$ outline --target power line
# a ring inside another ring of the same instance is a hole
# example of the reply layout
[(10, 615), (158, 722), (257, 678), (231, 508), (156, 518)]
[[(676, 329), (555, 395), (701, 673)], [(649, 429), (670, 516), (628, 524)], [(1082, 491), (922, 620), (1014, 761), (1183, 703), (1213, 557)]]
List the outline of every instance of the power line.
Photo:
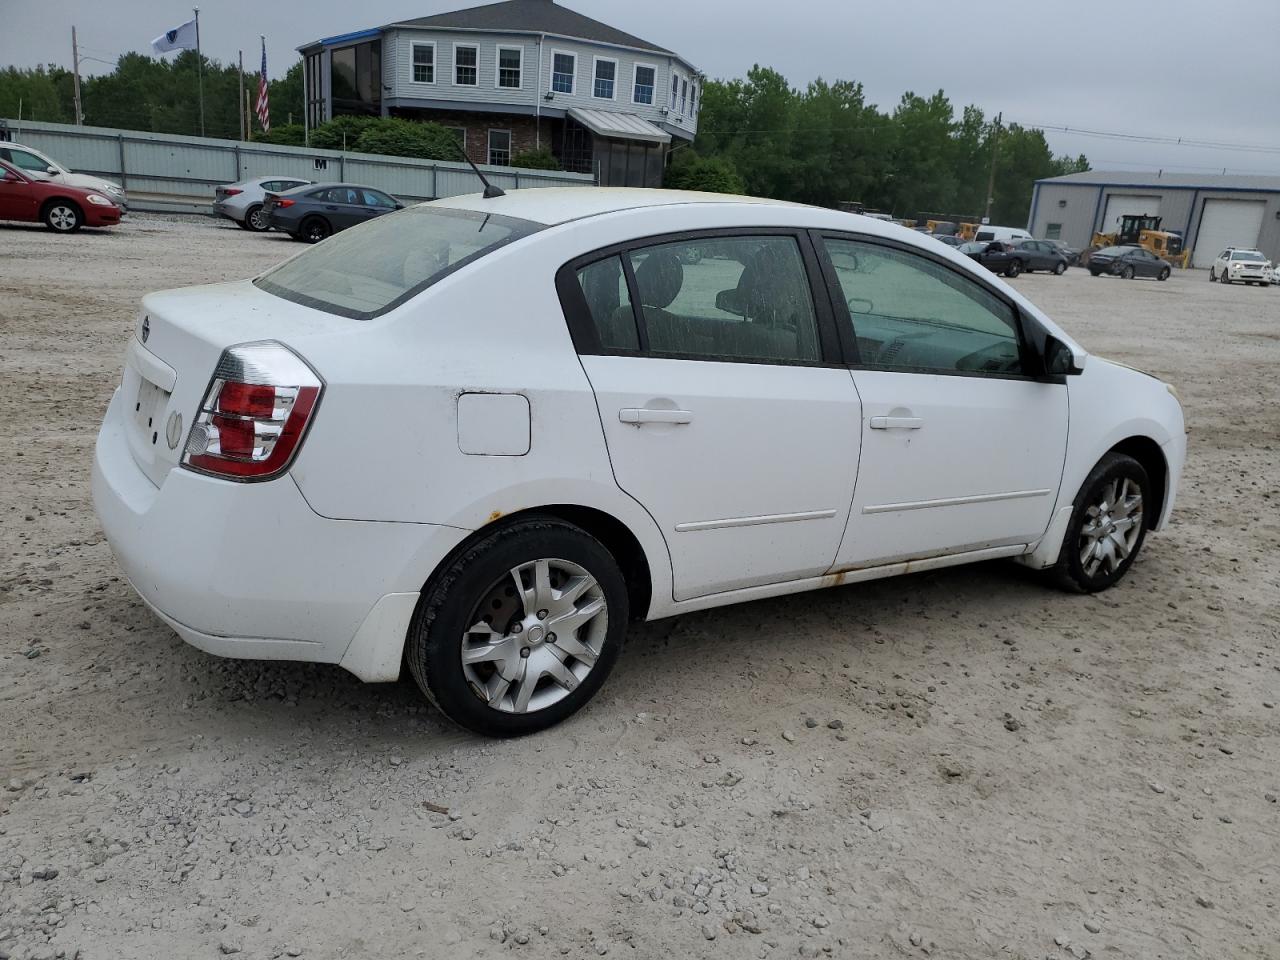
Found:
[(1039, 123), (1025, 123), (1018, 120), (1019, 125), (1041, 130), (1048, 130), (1086, 137), (1134, 142), (1171, 145), (1238, 152), (1251, 152), (1273, 154), (1280, 154), (1280, 145), (1271, 145), (1240, 143), (1200, 139), (1191, 137), (1182, 137), (1102, 131), (1059, 125)]

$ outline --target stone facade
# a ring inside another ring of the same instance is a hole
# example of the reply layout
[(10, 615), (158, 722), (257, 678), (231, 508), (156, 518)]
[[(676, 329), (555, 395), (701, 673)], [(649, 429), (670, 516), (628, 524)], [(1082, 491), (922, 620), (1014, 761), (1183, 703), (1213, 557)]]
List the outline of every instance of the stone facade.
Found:
[[(538, 148), (538, 117), (482, 111), (464, 111), (429, 109), (394, 109), (391, 114), (409, 119), (434, 122), (447, 127), (465, 129), (466, 153), (472, 161), (479, 164), (488, 163), (488, 132), (492, 129), (511, 131), (512, 157)], [(544, 149), (552, 148), (552, 120), (541, 117), (541, 144)]]

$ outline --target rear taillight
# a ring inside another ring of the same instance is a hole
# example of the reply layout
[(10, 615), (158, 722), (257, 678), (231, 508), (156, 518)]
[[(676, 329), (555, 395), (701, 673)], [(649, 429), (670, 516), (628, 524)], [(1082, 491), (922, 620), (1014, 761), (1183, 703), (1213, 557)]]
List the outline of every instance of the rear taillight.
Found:
[(222, 193), (223, 191), (224, 196), (233, 196), (241, 194), (243, 191), (238, 188), (223, 188)]
[(279, 198), (274, 201), (276, 206), (286, 208), (292, 206), (297, 201), (287, 198)]
[(189, 435), (181, 463), (189, 469), (237, 480), (264, 480), (277, 476), (287, 469), (299, 447), (319, 401), (324, 385), (316, 373), (297, 355), (278, 342), (266, 341), (230, 347), (223, 352)]

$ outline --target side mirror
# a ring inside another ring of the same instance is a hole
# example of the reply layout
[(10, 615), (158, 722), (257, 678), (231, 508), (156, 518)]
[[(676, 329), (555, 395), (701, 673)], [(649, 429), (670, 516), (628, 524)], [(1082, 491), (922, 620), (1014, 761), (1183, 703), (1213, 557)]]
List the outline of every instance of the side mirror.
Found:
[(53, 166), (48, 166), (45, 171), (50, 175), (55, 176), (59, 174), (59, 169)]
[(1046, 373), (1053, 376), (1074, 375), (1079, 375), (1083, 373), (1087, 355), (1082, 352), (1074, 351), (1060, 340), (1052, 336), (1047, 336), (1044, 351), (1044, 365)]
[(742, 296), (738, 290), (736, 288), (719, 291), (716, 296), (716, 308), (725, 312), (745, 317), (746, 311)]

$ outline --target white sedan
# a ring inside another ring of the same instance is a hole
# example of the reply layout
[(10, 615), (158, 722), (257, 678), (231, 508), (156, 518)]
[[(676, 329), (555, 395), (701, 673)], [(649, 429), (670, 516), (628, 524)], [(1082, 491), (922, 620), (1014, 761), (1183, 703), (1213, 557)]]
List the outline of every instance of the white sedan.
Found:
[(269, 217), (263, 209), (266, 193), (282, 193), (308, 184), (312, 181), (294, 177), (268, 176), (215, 187), (214, 214), (229, 219), (252, 232), (264, 232), (270, 228)]
[(403, 663), (441, 711), (468, 728), (498, 737), (528, 733), (567, 718), (596, 693), (617, 660), (628, 622), (974, 561), (1013, 557), (1077, 591), (1105, 590), (1128, 572), (1148, 533), (1167, 524), (1185, 455), (1184, 417), (1173, 389), (1155, 377), (1089, 355), (1023, 296), (956, 252), (895, 224), (850, 214), (767, 201), (672, 192), (589, 188), (528, 190), (494, 198), (458, 197), (410, 208), (341, 233), (254, 279), (146, 296), (96, 447), (92, 491), (103, 528), (134, 589), (189, 643), (220, 656), (335, 662), (366, 681), (395, 681)]

